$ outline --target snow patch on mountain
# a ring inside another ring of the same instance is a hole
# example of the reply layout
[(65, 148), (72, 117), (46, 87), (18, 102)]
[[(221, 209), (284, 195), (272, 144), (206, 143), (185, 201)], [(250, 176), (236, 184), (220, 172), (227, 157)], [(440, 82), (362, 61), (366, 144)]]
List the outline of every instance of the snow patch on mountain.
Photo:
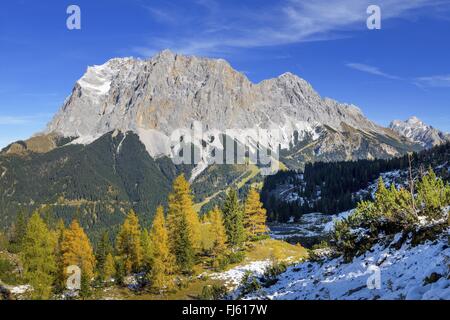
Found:
[(102, 65), (97, 65), (89, 67), (84, 75), (76, 82), (82, 89), (84, 94), (89, 96), (94, 99), (98, 99), (99, 97), (107, 95), (110, 91), (112, 82), (124, 66), (132, 60), (132, 58), (124, 58), (120, 59), (112, 59), (106, 63)]

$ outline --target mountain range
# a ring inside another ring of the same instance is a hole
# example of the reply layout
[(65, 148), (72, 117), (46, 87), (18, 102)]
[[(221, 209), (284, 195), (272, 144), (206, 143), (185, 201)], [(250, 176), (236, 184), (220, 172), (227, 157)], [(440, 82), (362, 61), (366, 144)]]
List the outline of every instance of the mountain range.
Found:
[[(306, 163), (397, 157), (411, 151), (418, 151), (438, 143), (434, 138), (442, 136), (428, 127), (425, 134), (420, 129), (406, 130), (399, 121), (387, 129), (369, 120), (358, 107), (321, 97), (306, 81), (290, 73), (254, 84), (243, 74), (235, 70), (225, 60), (179, 55), (166, 50), (147, 60), (128, 58), (113, 59), (100, 66), (89, 67), (81, 79), (76, 82), (71, 94), (44, 131), (27, 140), (14, 143), (5, 148), (0, 155), (0, 225), (8, 225), (17, 210), (30, 210), (43, 205), (52, 205), (56, 216), (69, 219), (78, 216), (86, 228), (100, 228), (119, 220), (125, 211), (131, 207), (150, 220), (156, 205), (163, 202), (174, 176), (183, 173), (190, 178), (199, 208), (206, 208), (220, 198), (230, 185), (244, 190), (249, 184), (262, 181), (261, 167), (258, 163), (241, 165), (220, 165), (210, 161), (219, 152), (227, 152), (227, 138), (236, 144), (248, 146), (246, 158), (266, 147), (276, 156), (282, 169), (303, 170)], [(171, 160), (182, 144), (187, 144), (202, 153), (198, 161), (191, 164), (174, 164)], [(170, 137), (178, 130), (192, 133), (189, 139), (174, 140)]]
[(391, 123), (389, 127), (396, 132), (401, 135), (409, 139), (414, 142), (421, 144), (423, 147), (428, 148), (434, 147), (450, 141), (450, 134), (441, 131), (431, 126), (426, 124), (415, 116), (414, 116), (405, 121), (396, 120)]

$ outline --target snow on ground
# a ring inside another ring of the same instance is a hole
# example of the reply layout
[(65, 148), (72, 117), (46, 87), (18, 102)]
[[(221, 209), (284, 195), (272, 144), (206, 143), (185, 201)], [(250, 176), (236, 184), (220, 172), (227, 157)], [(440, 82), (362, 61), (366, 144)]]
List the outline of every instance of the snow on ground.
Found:
[[(449, 242), (450, 228), (438, 240), (413, 247), (408, 241), (398, 250), (392, 247), (378, 244), (365, 254), (356, 258), (350, 263), (344, 263), (341, 257), (327, 261), (322, 264), (314, 262), (306, 262), (289, 268), (287, 272), (281, 275), (277, 283), (261, 292), (246, 298), (251, 299), (264, 298), (286, 300), (296, 300), (337, 299), (341, 300), (382, 299), (395, 300), (399, 299), (428, 300), (439, 299), (450, 300), (450, 251)], [(376, 268), (379, 268), (380, 282), (380, 287), (371, 290), (367, 285), (369, 278), (373, 279), (377, 276)], [(398, 236), (394, 238), (393, 243), (400, 238)], [(430, 284), (429, 279), (433, 279)]]
[(354, 213), (354, 210), (348, 210), (350, 211), (346, 211), (334, 216), (333, 217), (332, 221), (328, 222), (324, 227), (324, 231), (326, 232), (330, 232), (334, 230), (335, 223), (338, 221), (339, 221), (343, 220), (347, 218), (352, 214)]
[(209, 276), (211, 279), (220, 280), (224, 281), (226, 286), (231, 289), (235, 289), (241, 282), (247, 272), (251, 272), (255, 276), (262, 276), (267, 268), (269, 267), (271, 263), (270, 260), (265, 260), (261, 261), (256, 261), (245, 265), (241, 265), (224, 272), (214, 273)]
[[(393, 171), (385, 172), (380, 174), (381, 178), (382, 178), (387, 188), (389, 188), (393, 183), (398, 188), (407, 187), (408, 175), (408, 170), (399, 171), (401, 170), (395, 170)], [(362, 199), (369, 194), (374, 198), (375, 197), (375, 193), (378, 187), (378, 179), (376, 179), (365, 188), (360, 190), (353, 194), (353, 196)]]
[(30, 291), (32, 291), (32, 287), (29, 285), (22, 285), (18, 286), (10, 287), (10, 292), (14, 295), (19, 295), (24, 294)]
[(349, 216), (353, 211), (353, 210), (334, 215), (329, 215), (321, 213), (311, 213), (302, 215), (297, 223), (278, 223), (269, 225), (271, 238), (279, 240), (286, 240), (290, 238), (299, 237), (303, 238), (324, 236), (333, 229), (335, 221), (344, 219)]

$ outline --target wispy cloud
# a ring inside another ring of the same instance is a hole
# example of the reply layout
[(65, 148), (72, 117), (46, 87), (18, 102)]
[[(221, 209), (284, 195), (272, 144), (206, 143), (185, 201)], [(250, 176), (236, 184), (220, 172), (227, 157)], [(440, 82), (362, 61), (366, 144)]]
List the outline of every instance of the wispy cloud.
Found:
[(346, 66), (353, 69), (370, 74), (376, 76), (385, 78), (393, 80), (403, 80), (416, 86), (422, 89), (429, 88), (450, 88), (450, 74), (444, 75), (437, 75), (424, 77), (410, 78), (404, 78), (384, 72), (377, 67), (361, 63), (347, 63)]
[[(176, 26), (175, 35), (171, 34), (166, 37), (151, 37), (147, 43), (133, 48), (136, 53), (146, 56), (162, 49), (169, 48), (179, 53), (192, 54), (213, 55), (229, 51), (238, 48), (248, 48), (284, 45), (309, 41), (314, 41), (340, 38), (349, 36), (348, 31), (361, 30), (366, 29), (367, 7), (374, 2), (370, 0), (318, 0), (314, 1), (294, 0), (278, 0), (276, 5), (270, 4), (262, 4), (256, 8), (247, 6), (242, 2), (237, 5), (233, 1), (233, 6), (227, 5), (227, 1), (207, 0), (195, 0), (199, 14), (194, 15), (194, 19), (183, 18), (183, 12), (179, 13), (180, 8), (147, 7), (152, 16), (165, 23), (168, 28)], [(383, 21), (413, 14), (422, 14), (424, 10), (417, 10), (426, 6), (439, 8), (449, 6), (448, 1), (436, 0), (379, 0), (377, 4), (382, 8)]]
[(421, 77), (417, 77), (419, 78), (414, 79), (414, 83), (420, 87), (433, 87), (450, 88), (450, 74), (448, 75), (440, 75)]
[(377, 67), (365, 64), (359, 63), (347, 63), (346, 66), (353, 69), (363, 72), (382, 77), (394, 80), (401, 80), (401, 78), (397, 76), (386, 73), (382, 71)]
[(60, 95), (60, 94), (52, 92), (48, 93), (44, 93), (38, 92), (36, 93), (25, 93), (21, 94), (22, 96), (29, 97), (59, 97)]
[(403, 80), (410, 83), (415, 85), (421, 88), (450, 88), (450, 74), (444, 75), (425, 76), (421, 77), (411, 78), (404, 78), (384, 72), (380, 68), (373, 66), (365, 64), (359, 63), (347, 63), (346, 66), (353, 69), (376, 76), (377, 76), (393, 80)]
[(18, 116), (0, 115), (0, 125), (11, 126), (26, 125), (48, 121), (51, 117), (53, 115), (49, 114), (36, 114), (38, 115), (22, 116)]

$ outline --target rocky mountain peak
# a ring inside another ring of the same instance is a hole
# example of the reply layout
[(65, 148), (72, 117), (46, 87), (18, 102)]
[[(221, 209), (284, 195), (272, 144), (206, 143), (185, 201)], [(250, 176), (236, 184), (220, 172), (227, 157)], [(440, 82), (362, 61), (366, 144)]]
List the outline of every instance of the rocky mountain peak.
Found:
[(414, 142), (418, 143), (427, 148), (430, 148), (450, 141), (450, 135), (436, 129), (431, 126), (426, 124), (416, 116), (413, 116), (405, 121), (397, 120), (393, 121), (390, 125), (391, 129), (401, 135), (409, 139)]
[[(382, 149), (355, 153), (362, 146), (367, 149), (364, 141), (370, 137), (389, 135), (389, 139), (400, 141), (400, 137), (374, 123), (365, 117), (359, 108), (320, 96), (307, 81), (289, 72), (278, 77), (254, 84), (243, 73), (236, 71), (226, 60), (180, 55), (166, 49), (148, 60), (125, 58), (112, 59), (102, 65), (90, 67), (76, 84), (71, 95), (48, 126), (46, 133), (52, 133), (67, 137), (79, 137), (73, 143), (90, 143), (106, 133), (116, 130), (124, 132), (131, 131), (138, 134), (150, 154), (155, 157), (168, 154), (170, 150), (169, 136), (177, 129), (191, 128), (193, 123), (198, 123), (215, 135), (230, 129), (233, 138), (239, 141), (247, 141), (247, 130), (277, 129), (280, 135), (270, 135), (270, 146), (288, 149), (299, 139), (322, 137), (322, 144), (313, 151), (320, 155), (332, 153), (337, 149), (343, 154), (337, 159), (363, 158), (377, 152), (389, 157), (402, 153), (395, 145), (388, 145), (384, 142), (371, 140)], [(350, 130), (353, 136), (342, 135)]]
[(413, 116), (409, 118), (406, 122), (413, 125), (421, 125), (425, 124), (418, 118), (419, 117)]

